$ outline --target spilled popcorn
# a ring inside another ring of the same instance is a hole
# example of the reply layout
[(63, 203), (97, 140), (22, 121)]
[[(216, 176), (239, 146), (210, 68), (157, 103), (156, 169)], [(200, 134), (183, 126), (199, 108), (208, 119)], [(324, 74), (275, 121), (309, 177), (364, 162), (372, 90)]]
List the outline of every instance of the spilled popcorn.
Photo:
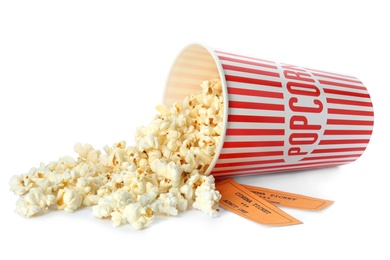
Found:
[(92, 206), (93, 215), (99, 218), (111, 218), (114, 226), (130, 223), (134, 229), (141, 229), (149, 225), (157, 215), (174, 216), (193, 207), (213, 217), (218, 213), (218, 205), (221, 195), (216, 189), (213, 176), (204, 174), (212, 160), (220, 140), (223, 118), (223, 103), (221, 81), (212, 80), (201, 83), (202, 93), (189, 95), (181, 103), (176, 103), (171, 107), (160, 105), (156, 107), (159, 113), (153, 119), (150, 124), (137, 129), (134, 146), (128, 146), (122, 141), (103, 148), (104, 152), (95, 149), (89, 144), (76, 144), (73, 149), (78, 155), (77, 159), (66, 156), (48, 164), (41, 163), (38, 168), (33, 168), (26, 174), (13, 176), (10, 181), (11, 190), (20, 197), (17, 203), (16, 212), (25, 218), (54, 209), (72, 212), (83, 206)]

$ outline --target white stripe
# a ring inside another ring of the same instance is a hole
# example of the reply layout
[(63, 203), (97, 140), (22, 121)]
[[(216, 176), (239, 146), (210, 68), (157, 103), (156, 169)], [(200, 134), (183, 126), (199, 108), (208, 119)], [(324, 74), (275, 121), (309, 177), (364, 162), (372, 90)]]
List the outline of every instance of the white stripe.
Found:
[(326, 125), (326, 130), (373, 130), (373, 126), (363, 125), (358, 125), (348, 126), (348, 128), (347, 129), (345, 125)]
[(225, 154), (240, 153), (245, 153), (262, 152), (275, 151), (279, 151), (283, 150), (283, 147), (278, 147), (272, 146), (274, 147), (253, 147), (235, 148), (223, 148), (221, 152), (221, 154)]
[(373, 121), (375, 117), (373, 116), (355, 115), (339, 114), (335, 114), (331, 113), (333, 114), (328, 114), (327, 117), (329, 119), (343, 119), (356, 120)]
[[(245, 162), (250, 162), (254, 161), (258, 162), (266, 160), (270, 160), (283, 159), (283, 155), (279, 156), (264, 156), (239, 158), (220, 159), (219, 158), (218, 163), (228, 163)], [(249, 167), (248, 165), (247, 167)]]
[(230, 135), (226, 135), (225, 140), (225, 141), (232, 142), (241, 142), (239, 141), (245, 142), (249, 142), (254, 141), (252, 142), (265, 141), (284, 141), (284, 136), (255, 136), (251, 135), (246, 136)]
[(335, 77), (339, 77), (352, 80), (358, 80), (357, 78), (351, 75), (343, 74), (344, 73), (333, 72), (329, 72), (323, 71), (319, 69), (318, 70), (314, 68), (306, 68), (306, 67), (302, 69), (304, 69), (309, 72), (314, 73), (318, 73), (326, 75)]
[(267, 110), (251, 109), (232, 108), (229, 108), (229, 115), (244, 115), (263, 116), (269, 116), (284, 117), (285, 115), (284, 111)]
[(243, 129), (241, 128), (248, 129), (285, 129), (285, 124), (281, 123), (254, 123), (236, 122), (228, 122), (227, 129), (231, 128), (234, 129)]
[(367, 102), (371, 102), (371, 99), (366, 97), (359, 97), (347, 95), (337, 94), (328, 93), (324, 93), (325, 98), (330, 98), (339, 99), (355, 101)]
[(345, 148), (362, 147), (366, 147), (367, 144), (365, 143), (361, 143), (357, 144), (340, 144), (324, 145), (319, 145), (315, 148), (318, 149), (330, 149)]
[[(328, 103), (328, 108), (340, 109), (355, 110), (362, 111), (366, 111), (373, 112), (373, 107), (369, 106), (359, 106), (343, 104)], [(333, 115), (332, 113), (331, 115)], [(353, 116), (352, 114), (351, 116)]]
[(278, 87), (266, 85), (258, 84), (246, 83), (234, 81), (228, 81), (227, 79), (227, 86), (230, 87), (243, 88), (245, 89), (260, 90), (274, 92), (279, 92), (284, 93), (284, 89), (282, 87)]
[(328, 117), (328, 119), (334, 119), (351, 120), (358, 120), (369, 121), (373, 121), (374, 118), (371, 116), (367, 116), (353, 115), (334, 114), (329, 114)]
[[(228, 65), (240, 67), (244, 68), (261, 70), (270, 72), (277, 73), (280, 75), (281, 71), (277, 69), (273, 68), (266, 67), (258, 65), (243, 63), (244, 62), (239, 62), (224, 60), (220, 60), (223, 65)], [(254, 62), (267, 65), (276, 66), (276, 64), (270, 64), (265, 62), (257, 61), (252, 61)], [(232, 58), (245, 61), (245, 59), (238, 57), (230, 57)], [(247, 59), (246, 61), (248, 61)]]
[(229, 101), (242, 101), (246, 102), (263, 103), (273, 104), (284, 105), (284, 99), (273, 98), (261, 97), (255, 96), (241, 95), (233, 94), (229, 94), (228, 97)]
[(323, 157), (330, 156), (336, 156), (349, 155), (353, 155), (351, 154), (362, 156), (360, 155), (364, 152), (362, 151), (350, 151), (346, 152), (338, 152), (320, 153), (312, 153), (306, 156), (305, 158)]
[(270, 92), (283, 93), (285, 92), (284, 88), (280, 87), (275, 87), (263, 85), (255, 84), (243, 83), (241, 82), (227, 81), (227, 86), (230, 87), (238, 88), (242, 89), (255, 90), (266, 91)]
[[(219, 167), (215, 167), (213, 170), (214, 172), (230, 170), (235, 170), (239, 171), (244, 170), (250, 168), (255, 168), (272, 166), (279, 167), (284, 165), (286, 164), (282, 162), (276, 163), (266, 163), (260, 164), (261, 161), (268, 161), (264, 158), (263, 160), (258, 160), (259, 164), (247, 165), (235, 166)], [(281, 158), (276, 158), (279, 159), (283, 159)]]
[(324, 73), (317, 72), (313, 72), (313, 73), (317, 73), (330, 76), (331, 77), (337, 77), (342, 79), (337, 79), (320, 76), (313, 75), (313, 77), (319, 80), (324, 81), (334, 82), (337, 83), (344, 84), (361, 87), (365, 87), (363, 83), (354, 82), (346, 81), (348, 80), (352, 80), (359, 81), (358, 79), (346, 78), (344, 76), (345, 80), (344, 81), (342, 76), (331, 75)]
[[(353, 129), (349, 126), (345, 126), (339, 125), (336, 127), (334, 127), (334, 129), (329, 128), (331, 127), (325, 127), (327, 128), (317, 131), (316, 133), (320, 134), (324, 131), (329, 130), (343, 130), (341, 131), (347, 130), (345, 131), (352, 130), (372, 130), (372, 127), (371, 129), (367, 128), (368, 129), (363, 129), (358, 126), (355, 126), (355, 129)], [(306, 133), (309, 131), (302, 129), (298, 129), (293, 131), (295, 132), (293, 133)], [(359, 136), (357, 135), (352, 134), (344, 135), (340, 134), (336, 135), (328, 135), (328, 134), (325, 136)], [(362, 136), (368, 135), (370, 134), (361, 134)]]
[[(279, 78), (265, 75), (253, 73), (230, 70), (225, 69), (225, 75), (236, 76), (248, 78), (255, 79), (266, 80), (280, 82), (280, 80)], [(257, 69), (259, 69), (258, 67)]]
[(332, 89), (338, 91), (342, 91), (356, 93), (367, 95), (368, 94), (370, 94), (366, 91), (368, 90), (353, 89), (345, 87), (339, 86), (329, 85), (325, 84), (321, 84), (321, 85), (323, 88)]
[[(322, 139), (320, 140), (352, 140), (357, 139), (362, 140), (369, 139), (370, 137), (370, 135), (323, 135)], [(348, 146), (348, 145), (349, 144), (345, 145)]]

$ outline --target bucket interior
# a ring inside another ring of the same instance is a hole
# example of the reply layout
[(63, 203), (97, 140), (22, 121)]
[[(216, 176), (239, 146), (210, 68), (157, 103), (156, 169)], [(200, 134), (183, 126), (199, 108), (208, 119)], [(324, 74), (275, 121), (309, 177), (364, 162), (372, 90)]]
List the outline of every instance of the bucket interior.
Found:
[(223, 127), (220, 142), (215, 152), (214, 158), (208, 168), (204, 173), (205, 175), (209, 175), (217, 161), (221, 152), (225, 135), (228, 110), (228, 99), (226, 82), (223, 69), (218, 57), (212, 49), (200, 44), (192, 44), (183, 49), (174, 62), (172, 66), (166, 82), (165, 89), (163, 96), (163, 105), (170, 106), (176, 102), (180, 102), (186, 97), (195, 93), (199, 93), (202, 89), (199, 85), (206, 80), (212, 80), (218, 78), (221, 80), (222, 88), (222, 92), (224, 103), (224, 110)]
[(193, 44), (184, 49), (178, 56), (175, 61), (168, 76), (163, 97), (163, 104), (169, 106), (178, 101), (182, 101), (185, 97), (194, 93), (198, 93), (201, 89), (200, 84), (205, 80), (209, 80), (217, 78), (220, 78), (218, 66), (212, 54), (213, 52), (208, 50), (208, 48), (198, 44)]

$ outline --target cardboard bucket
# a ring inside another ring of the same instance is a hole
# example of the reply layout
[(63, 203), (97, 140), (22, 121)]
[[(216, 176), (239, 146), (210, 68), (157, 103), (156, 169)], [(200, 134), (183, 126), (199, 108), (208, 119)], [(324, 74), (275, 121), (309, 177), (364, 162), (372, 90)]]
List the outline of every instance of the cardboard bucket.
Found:
[(200, 44), (192, 44), (183, 49), (172, 66), (165, 88), (163, 103), (169, 105), (181, 100), (186, 96), (200, 91), (200, 82), (219, 77), (222, 83), (225, 113), (221, 141), (212, 162), (205, 174), (211, 174), (215, 177), (230, 177), (308, 169), (341, 165), (355, 161), (362, 155), (368, 144), (373, 131), (374, 119), (373, 106), (367, 89), (356, 77), (314, 69), (270, 61), (211, 48)]

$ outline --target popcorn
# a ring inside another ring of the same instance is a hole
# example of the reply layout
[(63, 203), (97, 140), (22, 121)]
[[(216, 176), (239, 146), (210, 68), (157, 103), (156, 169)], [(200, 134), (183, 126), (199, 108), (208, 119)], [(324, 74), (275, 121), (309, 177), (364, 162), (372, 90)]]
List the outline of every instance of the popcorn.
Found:
[(57, 194), (57, 208), (61, 210), (64, 210), (68, 212), (73, 212), (78, 208), (81, 206), (83, 199), (81, 193), (80, 193), (75, 189), (70, 189), (66, 187), (64, 189), (60, 189), (58, 193)]
[(74, 151), (80, 155), (80, 157), (86, 160), (86, 162), (95, 163), (97, 163), (100, 155), (100, 151), (96, 150), (94, 150), (92, 146), (89, 144), (85, 144), (83, 145), (79, 143), (76, 143), (74, 146)]
[(179, 210), (181, 211), (185, 211), (187, 207), (188, 201), (181, 195), (180, 191), (176, 188), (171, 188), (168, 193), (165, 193), (160, 195), (157, 203), (158, 205), (158, 211), (169, 216), (175, 216), (177, 215)]
[(218, 205), (216, 202), (220, 201), (221, 196), (219, 192), (215, 190), (214, 177), (212, 176), (202, 176), (202, 184), (196, 188), (195, 194), (196, 198), (194, 204), (193, 202), (193, 207), (202, 211), (210, 215), (211, 216), (216, 216), (216, 215), (218, 211)]
[(99, 218), (102, 218), (109, 217), (111, 213), (116, 206), (116, 201), (111, 197), (109, 196), (107, 196), (103, 198), (99, 198), (98, 205), (92, 207), (93, 211), (93, 215)]
[(55, 198), (55, 196), (51, 194), (45, 194), (42, 190), (42, 189), (37, 188), (33, 188), (22, 198), (20, 198), (17, 202), (17, 207), (16, 212), (22, 216), (27, 217), (29, 217), (37, 213), (43, 212), (43, 211), (47, 210), (49, 206), (54, 204)]
[(154, 201), (158, 195), (159, 191), (158, 187), (149, 182), (148, 181), (146, 185), (146, 189), (147, 191), (143, 194), (139, 195), (137, 199), (141, 204), (143, 206), (151, 205)]
[(159, 112), (148, 125), (137, 128), (134, 146), (126, 146), (125, 140), (109, 146), (104, 146), (102, 151), (94, 149), (90, 144), (75, 143), (74, 150), (78, 156), (76, 160), (68, 156), (62, 157), (57, 161), (46, 164), (41, 163), (38, 168), (31, 168), (28, 173), (12, 177), (9, 182), (11, 191), (21, 197), (17, 202), (16, 212), (22, 216), (27, 217), (53, 209), (73, 212), (82, 206), (91, 206), (93, 215), (99, 218), (110, 218), (115, 226), (123, 225), (129, 223), (134, 229), (142, 229), (151, 224), (158, 215), (175, 216), (193, 207), (213, 217), (218, 213), (218, 205), (221, 195), (215, 188), (213, 176), (204, 175), (216, 152), (223, 126), (223, 111), (222, 88), (220, 80), (211, 80), (202, 82), (200, 93), (187, 96), (184, 100), (169, 107), (160, 104), (155, 108)]
[(11, 188), (11, 192), (12, 190), (15, 194), (20, 196), (23, 195), (28, 192), (29, 188), (28, 187), (29, 185), (27, 184), (26, 186), (26, 178), (25, 180), (24, 176), (19, 176), (15, 175), (10, 179), (9, 184)]
[(131, 224), (133, 228), (138, 229), (140, 229), (144, 227), (149, 225), (154, 219), (154, 213), (151, 207), (150, 206), (142, 207), (141, 203), (139, 202), (135, 202), (137, 203), (132, 203), (127, 206), (126, 207), (123, 214), (127, 221)]
[(166, 169), (167, 175), (166, 177), (171, 180), (172, 184), (172, 187), (176, 188), (180, 185), (181, 179), (182, 169), (173, 162), (169, 162), (167, 166), (167, 171)]

